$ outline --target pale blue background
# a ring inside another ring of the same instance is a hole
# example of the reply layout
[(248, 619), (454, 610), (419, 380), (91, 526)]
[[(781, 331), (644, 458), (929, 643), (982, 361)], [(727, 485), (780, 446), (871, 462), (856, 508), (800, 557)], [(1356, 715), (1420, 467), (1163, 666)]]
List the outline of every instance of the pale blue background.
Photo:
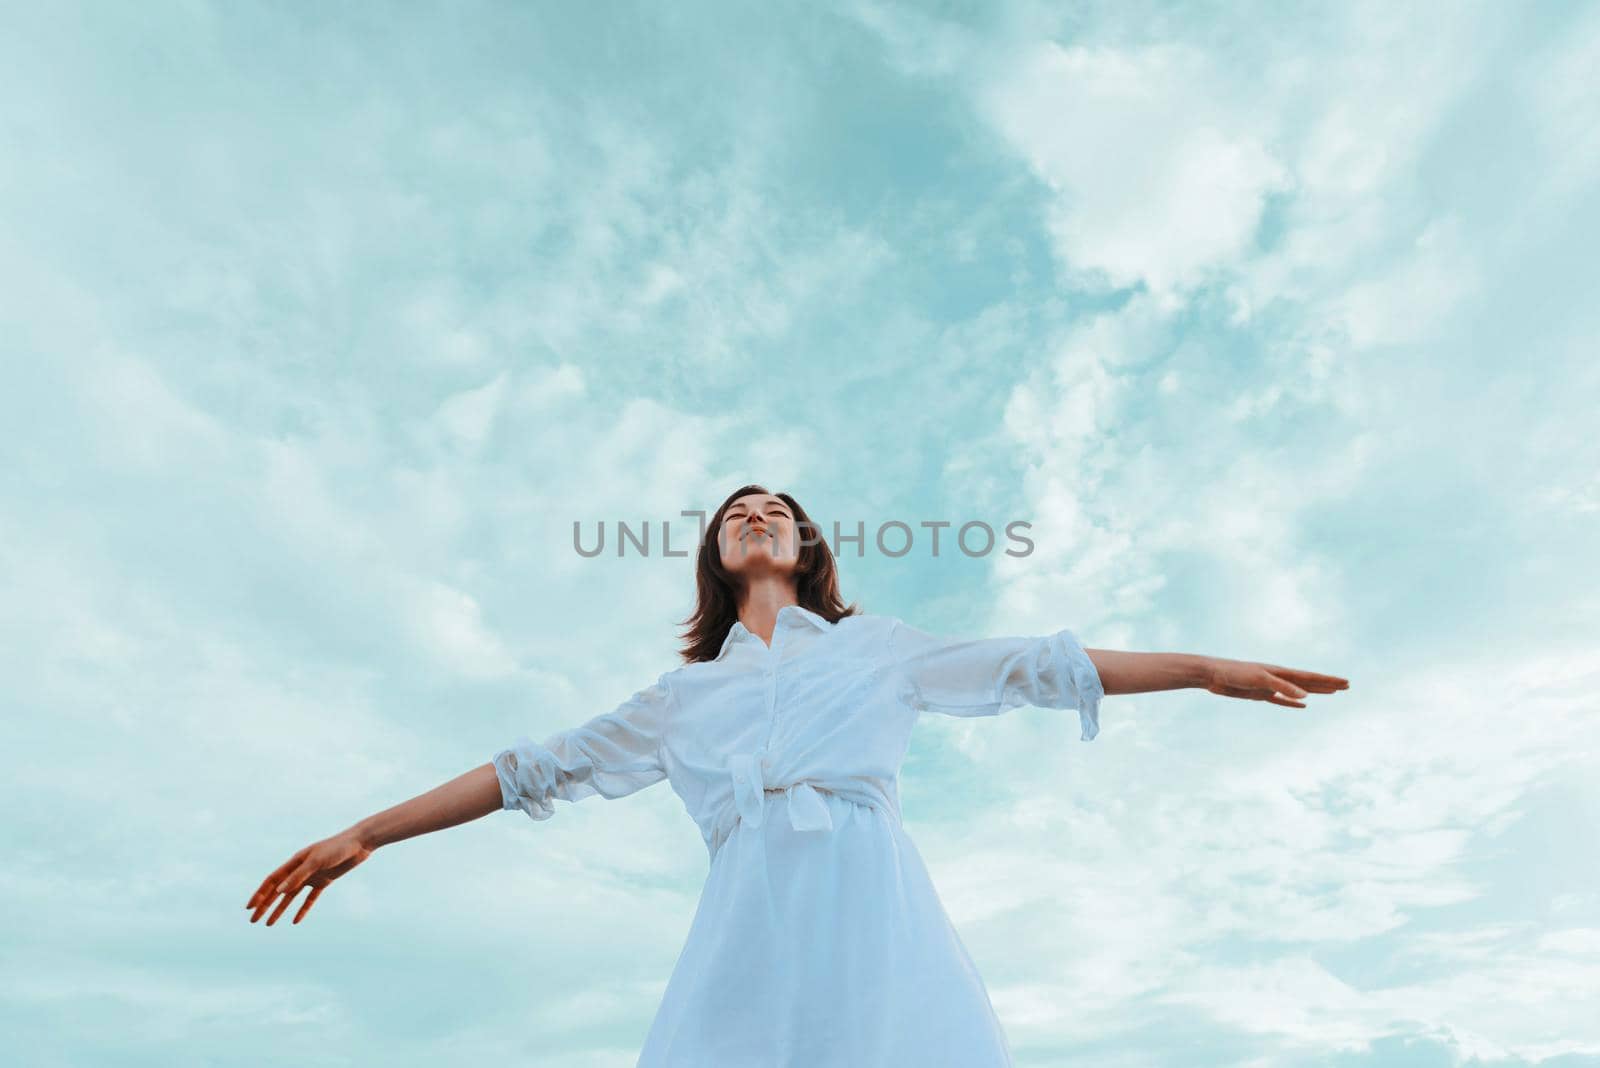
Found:
[(511, 812), (385, 850), (326, 894), (300, 927), (249, 925), (242, 903), (293, 849), (479, 764), (522, 732), (540, 736), (609, 708), (669, 666), (693, 590), (688, 560), (582, 560), (571, 549), (572, 521), (666, 519), (755, 479), (795, 493), (824, 521), (1031, 520), (1032, 557), (845, 558), (846, 598), (947, 634), (1077, 632), (1090, 647), (1206, 652), (1340, 673), (1354, 686), (1298, 712), (1191, 691), (1109, 699), (1095, 743), (1050, 710), (921, 726), (901, 783), (907, 820), (1025, 1066), (1600, 1064), (1600, 899), (1597, 895), (1600, 471), (1594, 244), (1600, 235), (1600, 8), (1593, 4), (211, 4), (6, 4), (0, 29), (0, 669), (4, 673), (3, 1060), (27, 1065), (631, 1065), (686, 931), (706, 864), (704, 845), (670, 789), (564, 807), (545, 825)]

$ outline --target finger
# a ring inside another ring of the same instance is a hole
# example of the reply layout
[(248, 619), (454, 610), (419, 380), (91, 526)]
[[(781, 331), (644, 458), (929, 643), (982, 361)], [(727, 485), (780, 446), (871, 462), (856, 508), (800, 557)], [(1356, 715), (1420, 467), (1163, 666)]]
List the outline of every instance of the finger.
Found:
[(1309, 678), (1302, 675), (1286, 675), (1285, 677), (1314, 692), (1323, 693), (1331, 693), (1348, 688), (1348, 681), (1344, 680), (1328, 681), (1315, 676)]
[(267, 926), (273, 926), (293, 900), (294, 896), (298, 893), (299, 887), (297, 887), (293, 890), (285, 894), (277, 908), (267, 920)]
[(1249, 688), (1224, 685), (1219, 692), (1226, 696), (1243, 699), (1264, 701), (1289, 707), (1302, 708), (1306, 707), (1303, 703), (1285, 700), (1277, 696), (1277, 692), (1269, 687)]
[(256, 922), (273, 907), (278, 898), (286, 893), (292, 898), (295, 884), (293, 870), (279, 877), (273, 886), (260, 896), (251, 919), (252, 924)]
[(1348, 688), (1348, 680), (1344, 678), (1300, 669), (1287, 668), (1276, 665), (1264, 665), (1271, 671), (1293, 681), (1321, 692), (1330, 692), (1334, 690)]
[(1274, 688), (1274, 692), (1293, 698), (1304, 698), (1308, 692), (1296, 684), (1269, 672), (1267, 678)]
[(1303, 704), (1291, 701), (1279, 696), (1279, 692), (1270, 686), (1248, 688), (1244, 687), (1229, 687), (1227, 695), (1252, 700), (1257, 700), (1292, 707), (1305, 707)]
[(327, 884), (322, 884), (314, 887), (312, 891), (294, 918), (292, 922), (297, 925), (310, 909), (312, 905), (317, 899)]
[(284, 894), (284, 889), (278, 889), (261, 901), (251, 919), (252, 924), (259, 921), (263, 915), (269, 912)]
[(1276, 674), (1310, 692), (1330, 693), (1342, 688), (1338, 683), (1325, 681), (1316, 676), (1308, 676), (1301, 673), (1276, 670)]
[(271, 927), (282, 915), (293, 902), (295, 898), (305, 886), (306, 875), (297, 872), (295, 877), (288, 881), (280, 904), (266, 923)]
[(281, 893), (284, 884), (278, 886), (259, 900), (250, 922), (255, 923), (266, 913), (271, 909)]
[(275, 914), (268, 922), (269, 926), (278, 919), (315, 874), (317, 870), (317, 865), (309, 864), (296, 871), (287, 884), (287, 889), (282, 903)]
[(246, 911), (255, 908), (262, 897), (269, 893), (275, 882), (276, 872), (266, 877), (249, 898), (245, 906)]
[(266, 877), (246, 905), (247, 909), (254, 907), (258, 900), (270, 894), (288, 872), (292, 870), (304, 857), (311, 847), (307, 846), (298, 850), (288, 859)]
[(286, 879), (280, 892), (283, 896), (282, 901), (267, 923), (270, 927), (279, 918), (310, 877), (316, 870), (316, 864), (304, 863)]
[(245, 909), (257, 909), (277, 893), (281, 886), (284, 874), (275, 873), (267, 878), (252, 896), (247, 904)]

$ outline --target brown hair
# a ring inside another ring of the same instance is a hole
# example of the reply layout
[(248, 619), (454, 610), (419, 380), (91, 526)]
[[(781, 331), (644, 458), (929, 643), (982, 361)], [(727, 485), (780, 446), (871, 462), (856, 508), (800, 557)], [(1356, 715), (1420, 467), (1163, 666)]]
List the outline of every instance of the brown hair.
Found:
[[(727, 496), (708, 522), (697, 556), (696, 571), (697, 602), (695, 610), (683, 623), (688, 629), (680, 655), (686, 663), (715, 659), (737, 617), (737, 597), (734, 580), (722, 567), (719, 538), (725, 511), (740, 497), (755, 493), (772, 493), (759, 483), (741, 487)], [(798, 604), (833, 622), (861, 611), (854, 602), (846, 606), (840, 594), (835, 560), (819, 527), (789, 493), (773, 493), (791, 509), (801, 543), (794, 573)]]

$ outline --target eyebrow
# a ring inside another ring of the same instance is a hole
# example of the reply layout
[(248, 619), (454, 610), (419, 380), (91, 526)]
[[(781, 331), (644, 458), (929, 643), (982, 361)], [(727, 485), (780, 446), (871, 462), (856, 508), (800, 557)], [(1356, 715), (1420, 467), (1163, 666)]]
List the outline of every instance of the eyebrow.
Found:
[[(775, 498), (765, 503), (770, 507), (778, 507), (783, 508), (787, 511), (791, 509), (780, 499)], [(731, 512), (736, 508), (742, 508), (746, 509), (749, 507), (745, 502), (741, 501), (729, 506), (727, 511)]]

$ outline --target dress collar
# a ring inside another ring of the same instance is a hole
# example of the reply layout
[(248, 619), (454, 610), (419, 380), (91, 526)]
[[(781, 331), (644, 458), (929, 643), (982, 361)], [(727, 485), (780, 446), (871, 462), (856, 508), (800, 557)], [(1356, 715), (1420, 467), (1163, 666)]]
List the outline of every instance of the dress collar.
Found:
[[(777, 623), (781, 624), (786, 613), (797, 615), (824, 633), (835, 625), (831, 623), (819, 614), (800, 605), (784, 605), (777, 613)], [(731, 626), (717, 655), (713, 660), (721, 660), (735, 642), (753, 635), (741, 621), (736, 619)]]

